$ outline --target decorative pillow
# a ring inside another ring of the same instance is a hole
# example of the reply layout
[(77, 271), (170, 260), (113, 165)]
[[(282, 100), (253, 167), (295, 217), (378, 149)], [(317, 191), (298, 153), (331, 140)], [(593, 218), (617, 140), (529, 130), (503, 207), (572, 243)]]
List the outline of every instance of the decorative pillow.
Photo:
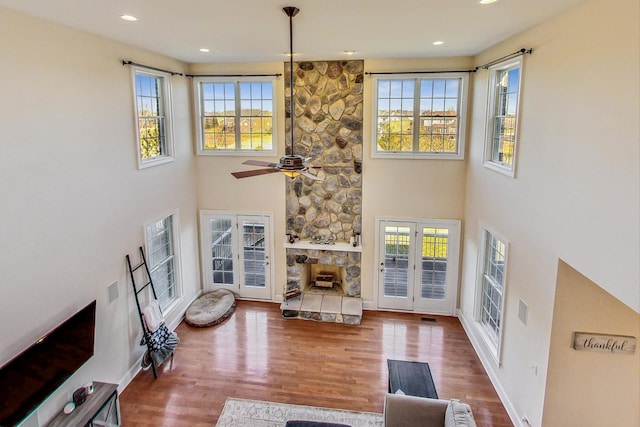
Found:
[(476, 425), (470, 406), (457, 400), (453, 399), (450, 400), (445, 413), (445, 420), (444, 427), (476, 427)]

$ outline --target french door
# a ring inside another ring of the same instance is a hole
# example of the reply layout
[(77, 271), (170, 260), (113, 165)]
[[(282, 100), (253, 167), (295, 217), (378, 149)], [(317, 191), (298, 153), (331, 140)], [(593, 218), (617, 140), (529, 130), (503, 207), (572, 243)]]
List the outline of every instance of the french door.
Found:
[(233, 291), (241, 297), (245, 298), (271, 300), (271, 285), (273, 274), (271, 255), (273, 244), (271, 240), (272, 218), (270, 214), (250, 214), (214, 211), (201, 211), (200, 216), (201, 240), (201, 252), (205, 290), (211, 290), (225, 288)]
[(448, 315), (454, 315), (457, 297), (460, 237), (460, 220), (405, 220), (379, 219), (377, 223), (378, 233), (377, 269), (378, 285), (378, 307), (382, 308)]

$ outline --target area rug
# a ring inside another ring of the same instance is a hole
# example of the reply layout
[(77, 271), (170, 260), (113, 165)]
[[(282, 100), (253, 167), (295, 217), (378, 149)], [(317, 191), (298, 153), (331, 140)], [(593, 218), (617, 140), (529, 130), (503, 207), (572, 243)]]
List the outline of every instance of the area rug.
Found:
[(350, 411), (316, 407), (232, 398), (227, 398), (222, 412), (215, 427), (231, 427), (242, 426), (265, 427), (283, 427), (288, 420), (295, 420), (318, 421), (347, 424), (353, 427), (383, 427), (383, 414)]

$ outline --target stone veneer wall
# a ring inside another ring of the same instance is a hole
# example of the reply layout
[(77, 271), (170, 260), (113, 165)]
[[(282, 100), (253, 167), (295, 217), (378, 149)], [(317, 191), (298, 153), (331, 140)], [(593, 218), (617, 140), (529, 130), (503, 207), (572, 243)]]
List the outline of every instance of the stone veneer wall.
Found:
[[(362, 158), (363, 96), (364, 62), (360, 60), (350, 61), (323, 61), (294, 63), (294, 121), (293, 138), (294, 154), (311, 157), (311, 165), (322, 165), (322, 169), (314, 169), (325, 182), (318, 182), (302, 177), (287, 181), (286, 193), (286, 222), (287, 233), (295, 233), (304, 241), (320, 235), (325, 239), (332, 238), (338, 241), (348, 241), (354, 231), (359, 233), (361, 229), (362, 197), (362, 183), (361, 174)], [(289, 64), (285, 63), (286, 151), (290, 152), (290, 140)]]
[(287, 249), (287, 278), (289, 287), (300, 286), (301, 283), (305, 281), (301, 275), (308, 274), (309, 263), (299, 262), (299, 257), (304, 255), (303, 259), (309, 257), (317, 258), (319, 264), (340, 266), (344, 268), (346, 273), (342, 283), (342, 288), (346, 297), (361, 297), (361, 270), (360, 266), (361, 258), (361, 254), (357, 252), (335, 251), (322, 249), (317, 250), (291, 249)]
[[(348, 241), (354, 232), (361, 232), (362, 196), (362, 145), (364, 61), (353, 61), (323, 61), (294, 63), (294, 130), (291, 126), (289, 64), (285, 63), (285, 100), (287, 152), (291, 155), (291, 132), (293, 131), (293, 154), (311, 158), (310, 164), (323, 167), (314, 171), (325, 180), (321, 182), (302, 177), (286, 181), (286, 223), (287, 233), (297, 234), (301, 240), (310, 240), (316, 236), (337, 241)], [(344, 266), (345, 274), (342, 285), (346, 296), (360, 297), (361, 291), (360, 268), (360, 253), (325, 250), (308, 250), (288, 248), (287, 253), (287, 288), (300, 287), (304, 280), (302, 276), (308, 273), (309, 266), (297, 261), (301, 255), (317, 258), (321, 264)]]

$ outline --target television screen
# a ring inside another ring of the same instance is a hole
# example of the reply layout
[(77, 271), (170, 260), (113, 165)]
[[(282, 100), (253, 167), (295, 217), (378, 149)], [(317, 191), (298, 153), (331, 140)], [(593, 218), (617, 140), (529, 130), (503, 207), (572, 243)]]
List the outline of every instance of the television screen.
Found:
[(47, 334), (0, 368), (0, 427), (13, 426), (24, 419), (67, 379), (85, 363), (94, 353), (94, 339), (96, 300), (87, 306)]

